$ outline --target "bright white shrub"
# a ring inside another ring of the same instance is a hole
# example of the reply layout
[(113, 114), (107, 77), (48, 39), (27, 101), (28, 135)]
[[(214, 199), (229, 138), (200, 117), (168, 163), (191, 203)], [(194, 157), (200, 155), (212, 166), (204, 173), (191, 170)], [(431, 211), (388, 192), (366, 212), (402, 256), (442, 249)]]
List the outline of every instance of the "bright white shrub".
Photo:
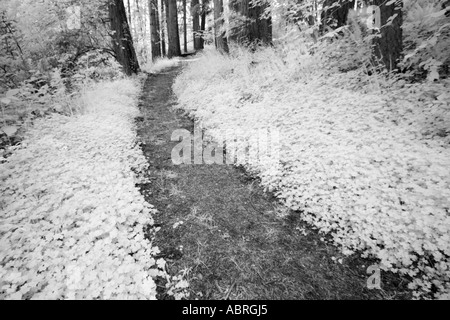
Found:
[(159, 251), (144, 237), (143, 226), (153, 224), (152, 216), (156, 211), (151, 205), (145, 202), (135, 185), (138, 181), (136, 174), (146, 169), (146, 161), (137, 143), (134, 119), (138, 114), (137, 103), (140, 87), (136, 81), (123, 79), (112, 82), (102, 83), (84, 91), (78, 102), (82, 106), (83, 113), (72, 117), (57, 115), (36, 121), (21, 145), (0, 167), (0, 299), (156, 299), (156, 287), (153, 277), (166, 274), (157, 266), (163, 264), (152, 257)]
[[(303, 219), (324, 232), (348, 255), (356, 252), (378, 258), (383, 269), (410, 275), (413, 279), (410, 285), (418, 297), (428, 297), (433, 290), (435, 298), (442, 297), (450, 291), (450, 211), (450, 155), (448, 131), (450, 109), (448, 95), (450, 83), (444, 82), (433, 84), (396, 86), (385, 92), (364, 93), (353, 89), (353, 73), (338, 74), (322, 64), (324, 60), (300, 50), (280, 55), (280, 48), (268, 48), (252, 54), (241, 50), (233, 51), (229, 58), (209, 51), (198, 61), (190, 63), (176, 80), (174, 88), (179, 100), (179, 106), (201, 121), (208, 134), (220, 140), (223, 131), (266, 127), (279, 129), (282, 133), (278, 165), (271, 164), (269, 159), (243, 161), (248, 169), (259, 174), (263, 185), (272, 190), (292, 209), (300, 211)], [(436, 93), (436, 99), (429, 97), (430, 92)]]

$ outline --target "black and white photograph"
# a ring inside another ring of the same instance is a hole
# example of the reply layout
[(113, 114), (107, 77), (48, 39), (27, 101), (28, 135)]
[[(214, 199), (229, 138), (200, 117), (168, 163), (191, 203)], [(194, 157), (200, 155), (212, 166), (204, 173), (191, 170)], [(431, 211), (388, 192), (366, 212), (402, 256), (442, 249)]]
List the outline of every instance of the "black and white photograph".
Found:
[[(155, 300), (142, 308), (166, 313), (167, 318), (290, 318), (307, 316), (300, 301), (369, 300), (450, 300), (450, 0), (0, 0), (0, 300)], [(310, 310), (328, 311), (317, 304)]]

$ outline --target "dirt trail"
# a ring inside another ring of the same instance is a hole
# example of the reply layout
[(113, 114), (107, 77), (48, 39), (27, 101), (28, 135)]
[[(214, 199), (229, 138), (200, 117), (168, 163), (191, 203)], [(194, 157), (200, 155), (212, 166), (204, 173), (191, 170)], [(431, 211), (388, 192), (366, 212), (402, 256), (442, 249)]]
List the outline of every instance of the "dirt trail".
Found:
[[(338, 250), (320, 240), (322, 236), (301, 222), (298, 213), (285, 210), (271, 194), (263, 192), (258, 180), (247, 175), (242, 169), (229, 165), (173, 165), (171, 158), (171, 149), (178, 143), (169, 141), (173, 130), (184, 128), (193, 131), (193, 122), (172, 108), (177, 102), (171, 90), (172, 82), (182, 67), (176, 67), (148, 77), (140, 103), (142, 117), (137, 119), (139, 136), (143, 143), (142, 147), (150, 165), (149, 176), (153, 183), (139, 186), (147, 201), (155, 206), (160, 212), (156, 217), (156, 225), (162, 228), (156, 234), (156, 243), (162, 251), (161, 256), (167, 260), (169, 273), (174, 275), (183, 270), (188, 270), (186, 277), (190, 284), (190, 299), (400, 299), (405, 298), (404, 284), (399, 277), (382, 274), (382, 290), (368, 290), (366, 269), (371, 262), (357, 258), (346, 258), (339, 254)], [(158, 299), (169, 299), (161, 281)], [(332, 257), (343, 260), (343, 264), (333, 261)]]

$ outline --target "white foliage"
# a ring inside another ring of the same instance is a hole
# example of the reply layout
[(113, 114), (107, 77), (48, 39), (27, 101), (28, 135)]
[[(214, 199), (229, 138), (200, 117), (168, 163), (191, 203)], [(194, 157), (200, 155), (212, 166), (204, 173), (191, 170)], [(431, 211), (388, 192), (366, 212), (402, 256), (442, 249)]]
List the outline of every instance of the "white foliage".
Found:
[(329, 232), (334, 242), (348, 255), (356, 252), (377, 257), (384, 269), (411, 275), (414, 279), (410, 286), (420, 298), (429, 293), (433, 284), (437, 291), (435, 298), (450, 292), (450, 170), (450, 154), (448, 129), (450, 122), (449, 99), (430, 99), (425, 96), (434, 90), (440, 98), (450, 87), (449, 83), (396, 87), (382, 95), (378, 92), (368, 94), (348, 89), (352, 74), (335, 74), (330, 70), (320, 69), (320, 60), (306, 54), (298, 54), (295, 58), (282, 60), (269, 48), (254, 54), (242, 52), (226, 57), (208, 52), (200, 60), (189, 65), (177, 79), (174, 87), (180, 106), (201, 122), (208, 134), (220, 140), (220, 133), (227, 130), (252, 129), (263, 127), (275, 127), (281, 131), (280, 161), (277, 166), (270, 163), (270, 159), (243, 163), (251, 170), (259, 174), (265, 187), (275, 191), (288, 207), (304, 212), (302, 218), (324, 232)]
[(166, 275), (156, 265), (153, 255), (159, 251), (143, 235), (143, 225), (153, 224), (152, 215), (156, 210), (145, 201), (135, 186), (138, 181), (135, 172), (142, 172), (146, 167), (146, 161), (136, 141), (134, 118), (138, 115), (137, 102), (140, 86), (134, 80), (119, 80), (114, 82), (102, 83), (84, 92), (79, 99), (85, 113), (71, 117), (55, 114), (49, 118), (37, 120), (19, 149), (0, 166), (0, 299), (156, 299), (156, 286), (151, 276)]

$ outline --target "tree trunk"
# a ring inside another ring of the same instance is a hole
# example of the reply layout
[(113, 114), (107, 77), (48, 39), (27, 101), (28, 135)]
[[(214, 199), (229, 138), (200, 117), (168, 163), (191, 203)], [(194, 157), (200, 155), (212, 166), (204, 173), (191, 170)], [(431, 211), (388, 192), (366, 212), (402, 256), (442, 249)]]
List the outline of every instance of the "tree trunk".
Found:
[(145, 30), (143, 22), (143, 17), (141, 11), (139, 0), (135, 0), (136, 6), (136, 14), (137, 18), (136, 20), (138, 25), (137, 32), (137, 36), (135, 39), (136, 46), (138, 51), (138, 55), (141, 60), (142, 61), (146, 61), (147, 54), (146, 49), (145, 40), (143, 40), (141, 45), (141, 39), (145, 39), (146, 37)]
[(239, 14), (246, 19), (243, 25), (238, 26), (232, 30), (230, 38), (232, 40), (239, 43), (251, 43), (257, 41), (259, 41), (265, 44), (270, 44), (272, 41), (272, 24), (271, 17), (265, 18), (261, 17), (265, 10), (267, 5), (262, 4), (254, 5), (251, 0), (230, 0), (229, 3), (230, 10), (232, 10)]
[(165, 36), (166, 38), (165, 32), (167, 24), (166, 22), (165, 24), (165, 0), (161, 0), (161, 17), (160, 21), (161, 39), (161, 53), (164, 58), (166, 55), (166, 45)]
[(187, 13), (186, 12), (186, 0), (183, 0), (183, 29), (184, 47), (184, 52), (187, 53), (187, 24), (186, 17)]
[(343, 26), (347, 24), (347, 20), (349, 9), (354, 8), (355, 2), (354, 0), (325, 0), (323, 6), (323, 10), (321, 14), (321, 25), (320, 30), (322, 33), (328, 31), (328, 29), (335, 29)]
[(131, 18), (131, 11), (130, 0), (127, 0), (128, 17), (128, 21), (130, 28), (132, 23)]
[[(402, 28), (403, 18), (402, 13), (403, 1), (399, 0), (386, 6), (386, 0), (373, 0), (371, 4), (379, 6), (381, 15), (380, 20), (381, 29), (380, 32), (381, 37), (377, 38), (374, 42), (375, 46), (374, 50), (374, 54), (378, 61), (381, 61), (384, 66), (389, 70), (395, 70), (401, 57), (401, 53), (403, 48), (402, 41)], [(389, 18), (396, 16), (389, 25), (386, 25)]]
[(249, 24), (249, 29), (248, 38), (250, 42), (258, 40), (265, 44), (270, 44), (272, 41), (272, 24), (271, 17), (265, 18), (260, 18), (267, 6), (261, 5), (253, 6), (250, 0), (250, 4), (248, 16), (252, 20)]
[(175, 56), (180, 56), (181, 54), (179, 35), (178, 23), (177, 4), (176, 0), (165, 0), (166, 6), (167, 34), (168, 32), (168, 50), (167, 55), (169, 59)]
[(153, 62), (156, 58), (157, 58), (161, 56), (161, 49), (159, 32), (159, 28), (158, 5), (158, 0), (149, 0), (150, 18), (150, 22), (151, 44), (151, 53)]
[(140, 36), (142, 36), (144, 31), (143, 32), (143, 28), (142, 15), (141, 14), (139, 0), (135, 0), (136, 6), (136, 10), (138, 25), (138, 31), (140, 34)]
[(204, 49), (204, 40), (203, 35), (206, 29), (206, 16), (207, 14), (206, 9), (206, 5), (207, 5), (209, 0), (202, 0), (202, 7), (201, 20), (200, 31), (202, 34), (199, 41), (199, 49)]
[(126, 15), (124, 4), (122, 0), (111, 0), (109, 3), (109, 8), (110, 28), (114, 33), (112, 36), (112, 44), (116, 59), (120, 63), (124, 71), (127, 75), (137, 74), (140, 70), (133, 43)]
[(199, 14), (200, 10), (199, 0), (192, 0), (191, 3), (191, 13), (193, 18), (192, 20), (193, 34), (194, 50), (199, 50), (201, 45), (200, 44), (200, 37), (198, 33), (200, 29), (200, 18)]
[(215, 45), (217, 50), (222, 53), (228, 53), (229, 51), (226, 35), (224, 28), (223, 7), (223, 0), (214, 0), (214, 27)]

